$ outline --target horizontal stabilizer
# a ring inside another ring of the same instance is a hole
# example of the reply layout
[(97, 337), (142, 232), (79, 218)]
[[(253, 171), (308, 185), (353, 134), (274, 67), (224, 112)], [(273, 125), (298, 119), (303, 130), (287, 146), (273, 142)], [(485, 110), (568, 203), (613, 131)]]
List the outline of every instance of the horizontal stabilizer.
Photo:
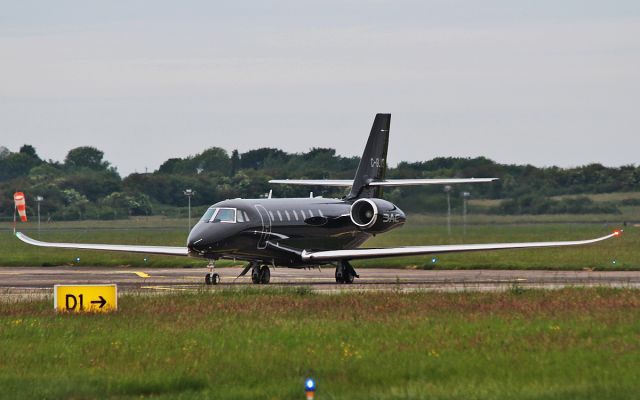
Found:
[[(388, 187), (397, 186), (436, 185), (460, 184), (471, 183), (484, 183), (498, 180), (498, 178), (446, 178), (444, 179), (388, 179), (380, 181), (373, 181), (366, 184), (367, 187), (384, 186)], [(296, 185), (323, 186), (330, 186), (349, 187), (353, 185), (353, 180), (317, 180), (291, 179), (285, 179), (283, 180), (270, 180), (268, 183)]]
[(43, 247), (86, 250), (100, 250), (120, 252), (130, 252), (152, 254), (182, 256), (188, 256), (188, 251), (187, 247), (154, 246), (136, 245), (101, 244), (60, 243), (46, 242), (35, 240), (19, 232), (15, 234), (20, 240), (28, 244)]
[(622, 231), (616, 231), (608, 235), (593, 239), (574, 241), (540, 242), (510, 243), (482, 244), (454, 245), (441, 245), (415, 246), (391, 248), (362, 248), (356, 249), (310, 252), (303, 251), (301, 256), (304, 261), (327, 261), (350, 260), (400, 256), (409, 256), (461, 252), (513, 249), (553, 247), (584, 245), (605, 240), (614, 237), (620, 236)]
[(353, 185), (353, 180), (312, 180), (290, 179), (286, 179), (282, 180), (270, 180), (269, 183), (282, 184), (297, 185), (320, 186), (330, 186), (349, 187)]

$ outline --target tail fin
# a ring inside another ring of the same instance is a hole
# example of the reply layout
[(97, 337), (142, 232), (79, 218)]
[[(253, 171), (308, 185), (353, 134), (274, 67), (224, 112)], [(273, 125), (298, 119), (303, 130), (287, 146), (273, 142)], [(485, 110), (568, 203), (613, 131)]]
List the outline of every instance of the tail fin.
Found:
[(350, 193), (348, 194), (347, 199), (382, 197), (382, 186), (367, 186), (372, 181), (377, 181), (385, 179), (387, 164), (387, 155), (391, 114), (377, 114), (374, 120), (368, 140), (357, 170)]

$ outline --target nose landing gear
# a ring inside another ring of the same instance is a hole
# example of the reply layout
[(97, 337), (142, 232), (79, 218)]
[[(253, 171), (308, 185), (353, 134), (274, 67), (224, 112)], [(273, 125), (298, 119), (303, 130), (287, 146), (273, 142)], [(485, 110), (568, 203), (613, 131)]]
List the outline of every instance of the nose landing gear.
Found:
[(209, 271), (205, 276), (205, 284), (210, 285), (216, 285), (221, 282), (220, 281), (220, 277), (218, 273), (215, 273), (215, 260), (209, 260), (209, 264), (208, 265)]

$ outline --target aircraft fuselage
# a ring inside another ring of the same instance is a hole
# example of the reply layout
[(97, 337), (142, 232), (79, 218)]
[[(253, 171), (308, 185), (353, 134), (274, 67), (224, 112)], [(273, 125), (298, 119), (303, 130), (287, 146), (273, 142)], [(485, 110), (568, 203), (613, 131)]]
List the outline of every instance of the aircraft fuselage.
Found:
[(397, 207), (381, 216), (381, 225), (372, 232), (356, 225), (350, 215), (353, 201), (316, 197), (314, 198), (254, 199), (239, 199), (227, 200), (214, 204), (194, 227), (190, 233), (187, 244), (190, 255), (214, 259), (235, 259), (253, 261), (280, 266), (301, 267), (308, 265), (299, 258), (299, 249), (313, 250), (352, 249), (361, 245), (372, 236), (401, 226), (406, 220), (405, 214)]

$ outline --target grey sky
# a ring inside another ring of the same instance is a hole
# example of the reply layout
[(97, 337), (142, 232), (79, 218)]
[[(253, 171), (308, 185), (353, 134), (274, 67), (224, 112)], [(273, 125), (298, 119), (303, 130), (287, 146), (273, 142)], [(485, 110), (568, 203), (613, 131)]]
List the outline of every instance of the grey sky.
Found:
[(0, 144), (16, 151), (23, 142), (35, 145), (41, 157), (62, 160), (69, 149), (82, 145), (98, 146), (122, 174), (155, 169), (167, 158), (195, 154), (212, 145), (242, 151), (267, 146), (294, 152), (316, 147), (335, 147), (343, 155), (360, 155), (375, 112), (393, 113), (389, 162), (425, 160), (438, 156), (486, 156), (500, 162), (569, 166), (598, 162), (612, 166), (639, 163), (640, 143), (640, 1), (370, 1), (317, 1), (233, 2), (218, 4), (208, 1), (117, 1), (99, 2), (59, 1), (0, 1)]

